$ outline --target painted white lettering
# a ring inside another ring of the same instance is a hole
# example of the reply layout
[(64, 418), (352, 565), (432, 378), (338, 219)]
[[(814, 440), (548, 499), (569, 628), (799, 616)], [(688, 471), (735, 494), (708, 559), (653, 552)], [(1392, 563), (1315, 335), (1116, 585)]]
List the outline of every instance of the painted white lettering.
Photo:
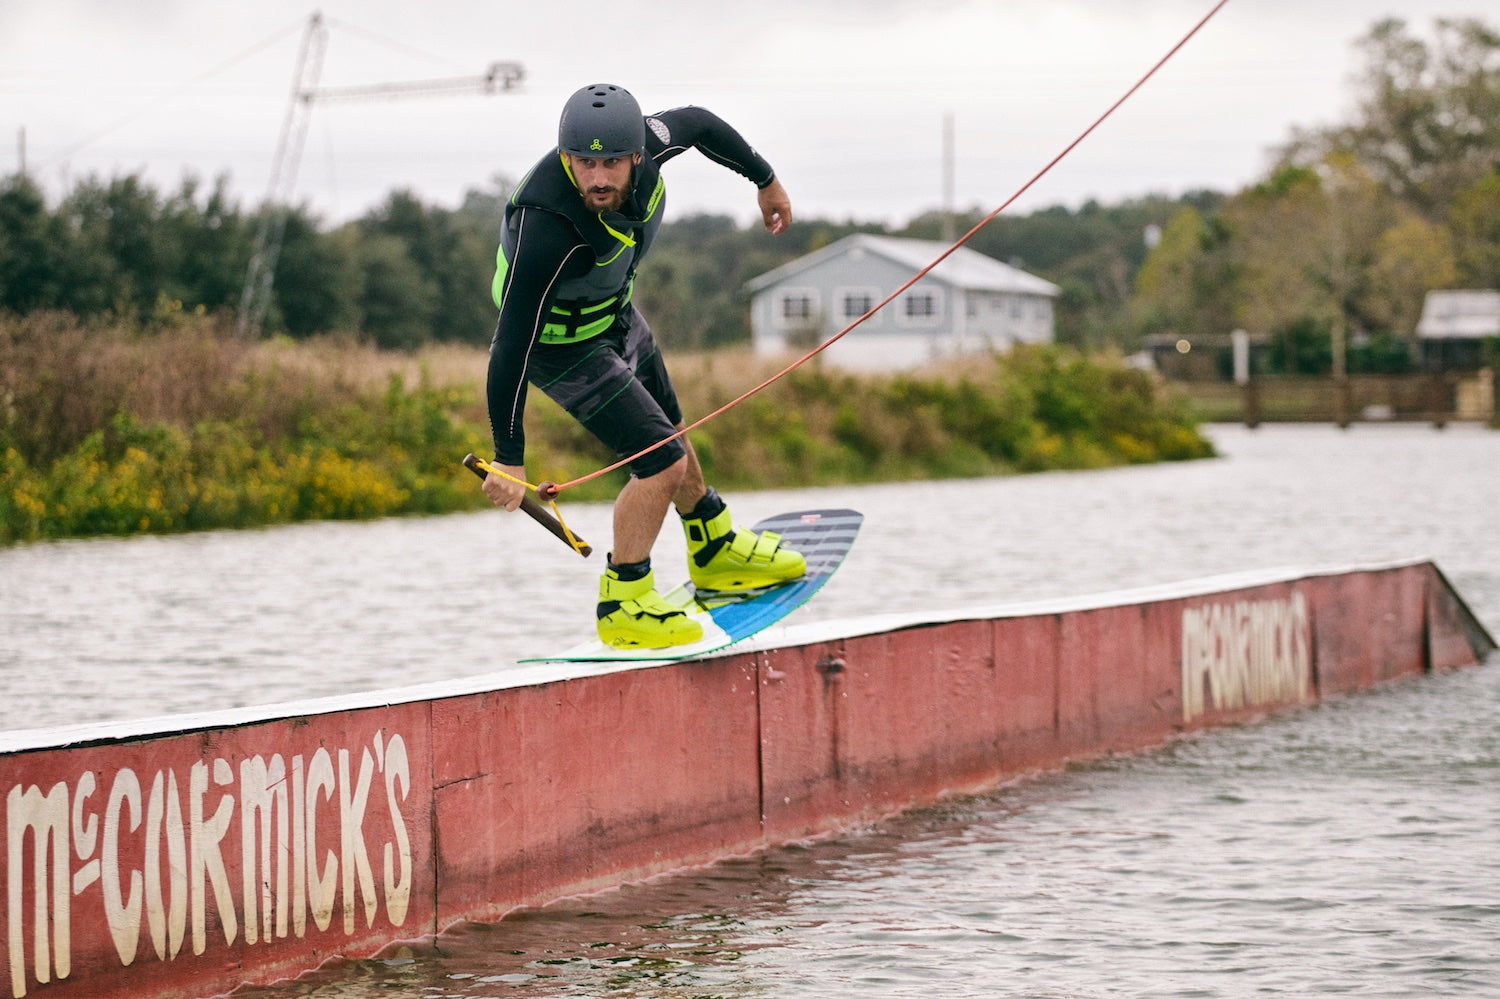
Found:
[[(261, 936), (269, 943), (273, 935), (286, 937), (288, 924), (288, 869), (285, 848), (289, 841), (290, 824), (285, 765), (281, 755), (273, 755), (269, 764), (260, 756), (244, 759), (240, 767), (240, 784), (245, 933), (247, 943), (255, 944)], [(273, 844), (275, 848), (274, 897), (272, 886)], [(272, 820), (276, 823), (274, 841), (272, 835)]]
[(308, 869), (308, 884), (309, 902), (314, 921), (319, 930), (327, 930), (331, 922), (337, 889), (338, 861), (332, 850), (327, 851), (325, 864), (318, 869), (317, 842), (317, 807), (320, 790), (324, 801), (329, 801), (333, 797), (336, 781), (331, 757), (326, 748), (319, 748), (313, 756), (308, 769), (305, 812), (306, 861)]
[(305, 806), (306, 799), (304, 762), (301, 755), (295, 755), (292, 760), (291, 791), (291, 903), (292, 933), (299, 939), (305, 935), (307, 899), (306, 882), (307, 868)]
[(355, 931), (355, 902), (356, 876), (365, 901), (366, 925), (372, 927), (378, 902), (374, 890), (374, 878), (363, 833), (364, 818), (372, 779), (372, 757), (368, 750), (362, 750), (358, 780), (351, 786), (349, 752), (341, 748), (339, 752), (340, 780), (340, 816), (344, 929), (347, 935)]
[(143, 877), (140, 871), (131, 871), (128, 895), (122, 894), (120, 862), (121, 815), (123, 806), (129, 805), (129, 831), (134, 832), (140, 827), (143, 813), (143, 803), (140, 783), (133, 770), (124, 767), (115, 775), (104, 816), (104, 837), (102, 855), (102, 891), (105, 916), (114, 945), (123, 965), (130, 966), (136, 958), (142, 917), (143, 895)]
[[(186, 939), (188, 905), (187, 835), (175, 771), (155, 775), (148, 801), (144, 874), (148, 924), (155, 954), (162, 960), (176, 958)], [(166, 842), (168, 869), (167, 898), (163, 898), (162, 888), (161, 855), (163, 838)]]
[[(211, 944), (235, 945), (242, 918), (247, 946), (307, 934), (309, 912), (318, 931), (331, 930), (336, 909), (342, 909), (344, 933), (356, 933), (359, 909), (373, 928), (383, 906), (392, 927), (407, 921), (416, 882), (412, 842), (403, 808), (412, 792), (412, 764), (405, 739), (378, 730), (363, 748), (320, 747), (310, 756), (257, 755), (203, 759), (192, 764), (184, 788), (171, 768), (156, 771), (149, 781), (133, 768), (82, 771), (75, 782), (11, 787), (5, 799), (5, 935), (0, 960), (9, 963), (13, 999), (25, 998), (28, 987), (68, 978), (72, 969), (73, 931), (78, 912), (102, 912), (104, 924), (79, 937), (91, 955), (111, 945), (123, 968), (138, 964), (145, 935), (158, 961), (178, 960), (190, 939), (193, 955), (206, 954)], [(337, 806), (338, 847), (319, 849), (320, 821), (324, 843), (333, 833)], [(98, 891), (97, 906), (78, 906), (73, 899)], [(230, 838), (238, 821), (238, 850)], [(384, 791), (384, 807), (371, 797)]]
[(77, 896), (99, 879), (100, 873), (100, 861), (94, 856), (98, 845), (99, 820), (97, 815), (85, 811), (85, 804), (97, 788), (97, 780), (94, 772), (86, 771), (80, 775), (72, 800), (72, 839), (75, 856), (84, 864), (73, 874), (72, 893)]
[[(190, 907), (192, 919), (193, 954), (201, 955), (206, 948), (207, 881), (211, 881), (226, 944), (233, 944), (238, 934), (238, 925), (221, 848), (229, 827), (234, 808), (234, 798), (228, 794), (222, 795), (211, 819), (204, 820), (204, 798), (209, 789), (208, 766), (200, 760), (191, 767), (189, 780), (190, 816)], [(221, 787), (233, 781), (233, 772), (226, 760), (216, 759), (214, 763), (214, 782)]]
[(1253, 602), (1245, 601), (1184, 609), (1182, 616), (1182, 695), (1184, 720), (1189, 721), (1203, 714), (1210, 703), (1214, 709), (1225, 710), (1306, 699), (1311, 688), (1310, 631), (1304, 595), (1295, 592), (1289, 599)]
[[(384, 760), (385, 789), (396, 843), (386, 843), (383, 852), (383, 867), (387, 915), (393, 925), (400, 926), (404, 923), (410, 902), (413, 869), (410, 842), (400, 804), (408, 797), (410, 782), (410, 764), (404, 740), (399, 734), (389, 740)], [(395, 788), (399, 782), (400, 788), (399, 797)]]
[(23, 791), (20, 785), (13, 786), (7, 797), (8, 950), (10, 957), (13, 997), (25, 997), (27, 985), (23, 928), (24, 841), (29, 830), (33, 840), (32, 884), (33, 888), (34, 974), (38, 984), (50, 983), (54, 969), (59, 979), (67, 977), (71, 969), (70, 930), (71, 911), (68, 878), (68, 788), (66, 782), (58, 782), (44, 795), (37, 785)]

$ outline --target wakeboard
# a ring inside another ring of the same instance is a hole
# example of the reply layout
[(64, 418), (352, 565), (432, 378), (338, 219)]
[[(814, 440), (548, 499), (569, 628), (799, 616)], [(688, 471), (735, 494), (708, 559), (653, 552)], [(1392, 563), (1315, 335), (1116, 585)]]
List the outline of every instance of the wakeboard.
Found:
[(663, 648), (615, 648), (595, 639), (555, 654), (526, 658), (520, 662), (671, 661), (690, 659), (726, 648), (766, 629), (806, 603), (829, 579), (848, 554), (864, 518), (862, 514), (849, 508), (787, 512), (760, 521), (751, 528), (759, 534), (769, 530), (781, 535), (782, 544), (801, 553), (807, 564), (806, 574), (794, 581), (765, 589), (728, 593), (699, 591), (688, 581), (663, 596), (701, 624), (704, 638), (694, 643)]

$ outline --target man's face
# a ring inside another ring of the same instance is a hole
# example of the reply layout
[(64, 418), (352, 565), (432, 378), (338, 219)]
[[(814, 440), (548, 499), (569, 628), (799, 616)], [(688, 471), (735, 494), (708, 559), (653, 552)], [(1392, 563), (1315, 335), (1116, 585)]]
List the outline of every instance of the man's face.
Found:
[(569, 167), (588, 208), (596, 213), (618, 211), (624, 203), (628, 191), (632, 167), (640, 161), (640, 155), (600, 159), (586, 158), (567, 153)]

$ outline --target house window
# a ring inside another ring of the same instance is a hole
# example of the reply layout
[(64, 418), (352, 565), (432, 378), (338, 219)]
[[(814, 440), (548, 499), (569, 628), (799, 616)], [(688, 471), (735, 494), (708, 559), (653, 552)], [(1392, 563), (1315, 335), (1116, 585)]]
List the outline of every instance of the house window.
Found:
[(875, 297), (872, 292), (864, 291), (847, 291), (842, 296), (842, 314), (845, 319), (854, 319), (863, 316), (873, 308), (875, 303)]
[(810, 292), (786, 292), (782, 298), (781, 317), (784, 323), (791, 324), (804, 323), (812, 319), (814, 315), (814, 298)]
[(938, 315), (934, 296), (928, 292), (908, 295), (905, 299), (905, 316), (909, 319), (930, 319)]

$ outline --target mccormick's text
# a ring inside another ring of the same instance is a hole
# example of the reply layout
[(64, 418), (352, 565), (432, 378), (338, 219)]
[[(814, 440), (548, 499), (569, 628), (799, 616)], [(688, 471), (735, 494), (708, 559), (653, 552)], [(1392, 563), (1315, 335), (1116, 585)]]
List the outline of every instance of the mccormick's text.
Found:
[(48, 787), (13, 785), (4, 796), (5, 860), (4, 917), (12, 996), (25, 997), (29, 980), (42, 984), (69, 977), (72, 963), (71, 936), (76, 913), (101, 913), (122, 966), (142, 960), (174, 961), (186, 946), (197, 956), (212, 947), (261, 944), (334, 926), (337, 914), (343, 934), (353, 934), (359, 918), (368, 930), (380, 914), (394, 927), (404, 923), (414, 887), (411, 840), (402, 808), (410, 791), (411, 771), (405, 739), (376, 732), (368, 744), (353, 749), (320, 747), (306, 755), (246, 756), (236, 766), (224, 758), (200, 759), (182, 769), (87, 771)]
[(1182, 696), (1184, 721), (1191, 721), (1204, 713), (1207, 705), (1219, 711), (1301, 701), (1311, 696), (1311, 666), (1309, 620), (1305, 598), (1299, 592), (1283, 600), (1243, 601), (1184, 609), (1182, 617)]

